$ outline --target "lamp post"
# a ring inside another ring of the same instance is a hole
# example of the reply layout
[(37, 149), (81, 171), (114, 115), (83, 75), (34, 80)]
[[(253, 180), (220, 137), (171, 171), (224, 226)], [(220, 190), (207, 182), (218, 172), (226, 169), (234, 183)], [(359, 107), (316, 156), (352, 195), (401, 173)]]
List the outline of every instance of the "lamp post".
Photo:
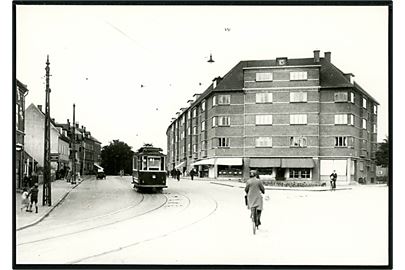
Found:
[(46, 73), (46, 87), (45, 92), (46, 90), (45, 113), (45, 120), (44, 143), (44, 163), (43, 186), (43, 205), (52, 206), (51, 195), (51, 179), (50, 156), (50, 94), (51, 90), (49, 87), (49, 73), (50, 69), (49, 64), (49, 55), (47, 56), (46, 69), (45, 67)]

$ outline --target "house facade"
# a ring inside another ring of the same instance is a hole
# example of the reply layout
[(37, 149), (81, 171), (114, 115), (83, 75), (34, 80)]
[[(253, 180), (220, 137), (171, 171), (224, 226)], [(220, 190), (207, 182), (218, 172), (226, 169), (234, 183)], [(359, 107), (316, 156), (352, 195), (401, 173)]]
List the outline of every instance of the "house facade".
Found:
[(377, 149), (377, 112), (378, 102), (372, 97), (353, 80), (353, 74), (344, 73), (332, 64), (330, 51), (320, 58), (320, 51), (315, 51), (312, 58), (289, 59), (284, 56), (273, 60), (241, 61), (223, 77), (215, 78), (209, 88), (201, 94), (196, 94), (187, 107), (180, 110), (167, 129), (168, 157), (168, 169), (179, 168), (187, 173), (193, 166), (202, 176), (215, 178), (229, 177), (248, 178), (250, 170), (257, 170), (263, 179), (289, 181), (326, 182), (334, 169), (338, 175), (338, 182), (364, 181), (371, 182), (376, 178), (375, 161), (375, 153)]
[[(36, 162), (37, 166), (43, 168), (44, 164), (44, 145), (45, 115), (42, 110), (42, 106), (38, 105), (30, 104), (25, 111), (26, 120), (25, 121), (26, 128), (25, 145), (26, 151)], [(60, 148), (64, 148), (59, 144), (61, 143), (59, 130), (55, 126), (52, 120), (50, 126), (50, 141), (51, 163), (51, 173), (54, 174), (58, 170), (59, 164)], [(64, 144), (66, 148), (66, 143), (64, 143)]]
[(16, 80), (16, 91), (15, 102), (16, 100), (15, 119), (16, 126), (15, 133), (15, 151), (16, 162), (15, 166), (16, 182), (16, 187), (21, 188), (23, 184), (23, 177), (29, 173), (28, 171), (29, 167), (28, 168), (29, 157), (25, 150), (25, 98), (29, 91), (26, 85), (25, 85), (18, 80)]

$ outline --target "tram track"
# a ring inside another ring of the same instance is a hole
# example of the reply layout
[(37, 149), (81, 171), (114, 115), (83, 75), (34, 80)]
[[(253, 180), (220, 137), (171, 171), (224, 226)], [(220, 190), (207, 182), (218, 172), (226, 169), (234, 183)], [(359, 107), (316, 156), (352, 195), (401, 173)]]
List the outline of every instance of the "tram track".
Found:
[[(48, 237), (41, 238), (36, 240), (23, 242), (17, 244), (16, 246), (22, 246), (55, 239), (63, 237), (81, 233), (92, 230), (108, 226), (129, 220), (138, 217), (142, 216), (157, 210), (165, 206), (168, 201), (168, 197), (163, 194), (165, 199), (162, 203), (151, 209), (149, 209), (141, 213), (116, 220), (106, 223), (95, 226), (93, 226), (83, 229), (74, 231), (67, 233), (63, 233), (55, 235)], [(122, 212), (127, 211), (140, 205), (144, 201), (145, 197), (142, 193), (142, 198), (137, 204), (124, 208), (115, 211), (107, 214), (82, 220), (64, 225), (62, 226), (69, 226), (76, 225), (81, 223), (90, 222), (102, 218), (115, 215)]]
[[(115, 248), (96, 254), (84, 257), (68, 262), (68, 264), (78, 264), (82, 262), (87, 260), (96, 258), (111, 254), (117, 252), (145, 243), (160, 239), (181, 231), (186, 229), (204, 220), (209, 217), (217, 211), (218, 207), (218, 201), (210, 197), (210, 198), (214, 203), (214, 208), (202, 217), (187, 224), (163, 233), (141, 240), (130, 243), (119, 247)], [(191, 198), (185, 195), (181, 195), (187, 198), (188, 202), (189, 202), (187, 206), (183, 209), (178, 214), (188, 208), (191, 203)]]

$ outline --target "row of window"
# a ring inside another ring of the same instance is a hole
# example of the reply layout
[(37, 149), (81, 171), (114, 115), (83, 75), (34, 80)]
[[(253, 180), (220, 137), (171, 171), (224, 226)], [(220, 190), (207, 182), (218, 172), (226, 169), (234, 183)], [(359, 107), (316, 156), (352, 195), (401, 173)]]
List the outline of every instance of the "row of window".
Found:
[[(355, 94), (353, 92), (342, 91), (334, 93), (334, 102), (349, 102), (354, 103), (354, 98)], [(307, 92), (303, 91), (297, 91), (293, 92), (290, 92), (290, 102), (294, 103), (295, 102), (307, 102)], [(213, 96), (213, 106), (220, 105), (230, 105), (231, 95), (226, 94), (224, 95), (217, 95)], [(256, 103), (273, 103), (273, 93), (256, 93)], [(192, 109), (187, 112), (187, 119), (195, 118), (197, 115), (197, 108)], [(202, 112), (206, 110), (206, 104), (205, 100), (203, 100), (200, 107)], [(362, 103), (363, 108), (367, 109), (367, 99), (363, 96)], [(377, 115), (377, 105), (373, 105), (373, 113)], [(180, 121), (183, 126), (185, 121), (185, 116), (182, 116)], [(257, 73), (259, 74), (268, 74), (266, 73)], [(262, 75), (260, 76), (266, 76)]]
[[(292, 81), (301, 80), (308, 80), (308, 73), (305, 71), (298, 71), (294, 72), (291, 72), (289, 73), (291, 82)], [(258, 82), (273, 81), (273, 73), (271, 72), (259, 72), (261, 73), (256, 73), (256, 81)]]
[[(350, 114), (335, 114), (334, 125), (350, 125), (354, 126), (354, 115)], [(231, 122), (230, 120), (230, 116), (217, 116), (212, 118), (212, 127), (223, 126), (230, 126)], [(307, 124), (307, 114), (295, 114), (290, 116), (290, 125), (303, 125)], [(255, 115), (255, 125), (273, 125), (273, 120), (272, 115)], [(188, 127), (187, 131), (187, 135), (197, 135), (197, 126), (193, 126), (193, 133), (191, 134), (191, 127)], [(362, 118), (362, 128), (367, 130), (367, 120)], [(201, 121), (201, 131), (206, 131), (206, 121)], [(180, 140), (183, 140), (185, 137), (185, 131), (180, 133)], [(377, 125), (373, 123), (373, 133), (377, 133)], [(175, 142), (179, 141), (177, 135), (175, 135)]]
[[(354, 138), (346, 136), (336, 136), (334, 142), (334, 147), (347, 147), (354, 144)], [(297, 148), (307, 147), (308, 143), (307, 137), (303, 136), (290, 136), (290, 147), (299, 147)], [(255, 138), (255, 147), (272, 147), (272, 137), (266, 136), (260, 137)], [(221, 137), (215, 139), (218, 143), (218, 147), (230, 147), (230, 137)], [(206, 149), (206, 141), (202, 141), (202, 149)], [(193, 143), (193, 152), (197, 152), (197, 145)], [(188, 144), (188, 151), (190, 152), (191, 148), (191, 144)]]

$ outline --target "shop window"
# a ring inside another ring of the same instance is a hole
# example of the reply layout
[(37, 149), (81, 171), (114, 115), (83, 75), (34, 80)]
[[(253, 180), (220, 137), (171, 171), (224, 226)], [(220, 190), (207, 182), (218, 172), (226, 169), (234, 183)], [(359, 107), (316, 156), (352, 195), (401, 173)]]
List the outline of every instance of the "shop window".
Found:
[(289, 178), (292, 179), (310, 179), (310, 169), (308, 168), (290, 168), (289, 171)]

